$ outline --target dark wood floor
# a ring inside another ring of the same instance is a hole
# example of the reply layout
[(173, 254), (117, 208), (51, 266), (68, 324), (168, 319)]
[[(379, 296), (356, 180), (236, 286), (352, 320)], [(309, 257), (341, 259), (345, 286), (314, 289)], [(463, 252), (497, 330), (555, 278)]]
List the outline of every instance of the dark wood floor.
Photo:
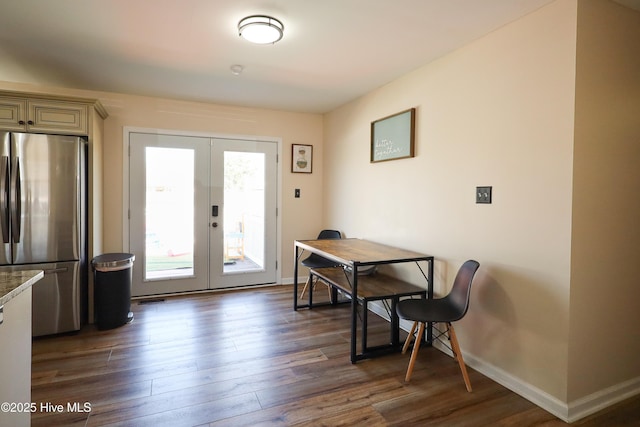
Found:
[[(473, 370), (469, 372), (474, 391), (467, 394), (457, 363), (434, 348), (422, 348), (411, 383), (403, 382), (409, 355), (394, 354), (353, 364), (349, 360), (349, 310), (347, 306), (293, 311), (290, 285), (220, 293), (168, 298), (163, 302), (133, 303), (134, 323), (108, 331), (99, 331), (90, 325), (76, 335), (36, 339), (33, 348), (32, 399), (37, 404), (63, 405), (62, 413), (38, 411), (32, 415), (32, 426), (214, 426), (349, 425), (384, 426), (388, 425), (471, 426), (561, 426), (566, 424), (524, 399)], [(639, 425), (640, 401), (638, 397), (577, 423), (581, 427)], [(371, 316), (373, 335), (380, 337), (387, 324)], [(316, 292), (326, 292), (320, 285)]]

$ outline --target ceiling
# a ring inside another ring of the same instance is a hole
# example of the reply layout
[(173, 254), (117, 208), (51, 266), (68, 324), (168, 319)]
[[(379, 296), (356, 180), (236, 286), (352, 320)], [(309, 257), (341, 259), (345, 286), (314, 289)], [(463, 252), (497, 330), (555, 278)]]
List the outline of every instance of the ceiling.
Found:
[[(323, 113), (344, 104), (549, 3), (554, 0), (184, 0), (0, 0), (0, 80), (70, 88), (115, 92), (293, 111)], [(240, 19), (251, 14), (269, 14), (281, 20), (285, 27), (284, 39), (273, 45), (254, 45), (238, 37), (237, 24)], [(234, 75), (229, 68), (236, 63), (245, 67), (240, 75)], [(638, 5), (640, 0), (618, 0)]]

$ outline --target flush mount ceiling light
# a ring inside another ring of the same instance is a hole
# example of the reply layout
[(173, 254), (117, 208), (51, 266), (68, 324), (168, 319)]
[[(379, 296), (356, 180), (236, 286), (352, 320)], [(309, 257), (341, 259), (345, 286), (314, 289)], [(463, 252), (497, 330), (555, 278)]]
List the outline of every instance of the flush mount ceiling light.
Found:
[(264, 15), (254, 15), (243, 18), (238, 24), (238, 31), (240, 36), (251, 42), (259, 44), (268, 44), (278, 42), (283, 36), (284, 26), (278, 19)]

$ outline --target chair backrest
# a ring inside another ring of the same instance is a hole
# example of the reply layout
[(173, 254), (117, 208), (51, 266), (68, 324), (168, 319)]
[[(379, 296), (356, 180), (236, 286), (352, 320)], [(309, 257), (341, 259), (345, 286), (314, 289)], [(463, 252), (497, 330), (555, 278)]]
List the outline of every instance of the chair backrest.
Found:
[(469, 306), (471, 284), (480, 264), (474, 260), (468, 260), (462, 265), (457, 273), (450, 293), (445, 297), (452, 308), (454, 308), (457, 315), (456, 319), (451, 320), (458, 320), (465, 316)]
[(341, 239), (341, 235), (340, 231), (334, 230), (325, 229), (320, 232), (317, 239), (319, 240), (322, 239)]
[[(320, 267), (332, 267), (337, 265), (336, 263), (325, 258), (315, 253), (311, 253), (307, 258), (302, 261), (302, 264), (309, 267), (319, 268)], [(325, 229), (320, 232), (317, 239), (319, 240), (324, 239), (341, 239), (341, 235), (339, 231), (335, 230), (331, 230)]]

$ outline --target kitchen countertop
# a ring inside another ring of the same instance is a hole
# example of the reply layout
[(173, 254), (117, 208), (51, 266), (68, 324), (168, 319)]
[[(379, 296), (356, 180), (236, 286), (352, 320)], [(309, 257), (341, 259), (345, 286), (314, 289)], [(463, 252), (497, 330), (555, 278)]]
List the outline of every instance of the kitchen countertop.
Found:
[(5, 304), (44, 277), (43, 270), (6, 271), (0, 271), (0, 306)]

